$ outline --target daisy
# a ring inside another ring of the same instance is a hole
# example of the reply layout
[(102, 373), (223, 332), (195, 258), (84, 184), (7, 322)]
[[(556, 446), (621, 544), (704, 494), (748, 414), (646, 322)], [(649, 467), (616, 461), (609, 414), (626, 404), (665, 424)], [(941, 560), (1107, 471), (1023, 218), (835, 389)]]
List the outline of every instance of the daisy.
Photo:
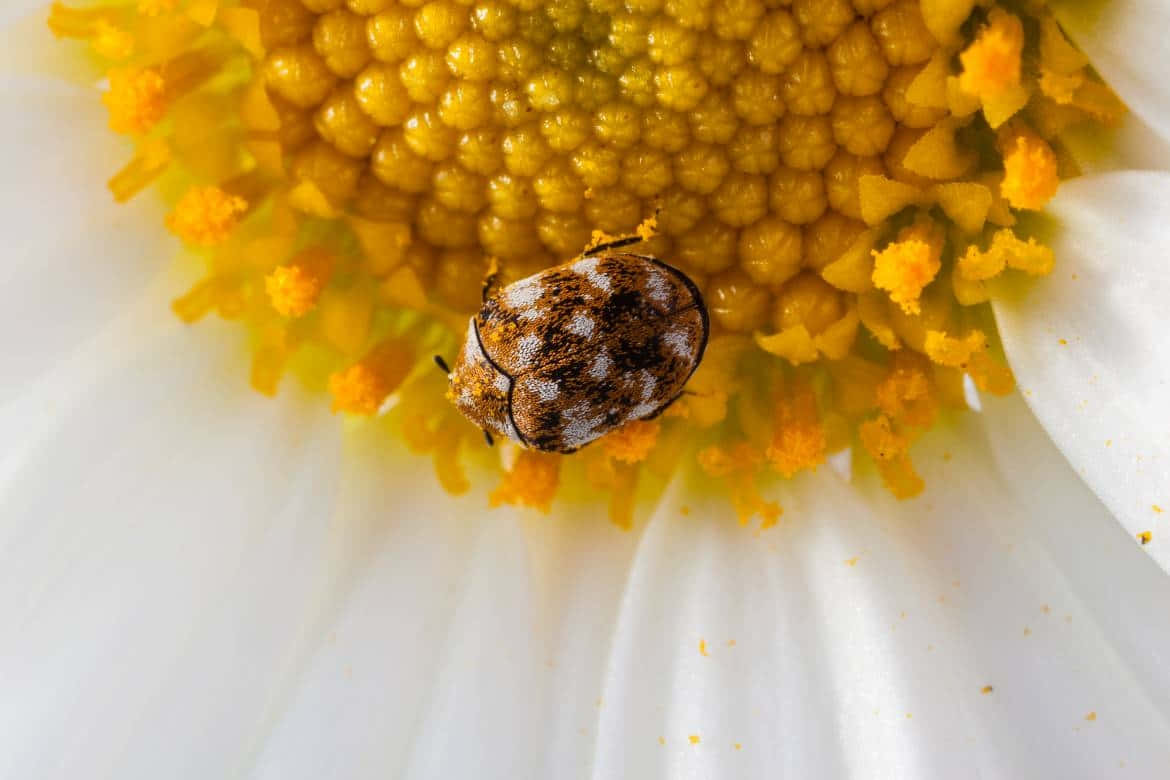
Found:
[[(734, 440), (704, 439), (706, 457), (638, 459), (638, 437), (599, 444), (615, 526), (570, 472), (554, 499), (513, 462), (502, 483), (491, 457), (459, 446), (464, 429), (404, 426), (405, 412), (432, 413), (417, 397), (376, 389), (389, 372), (354, 327), (328, 262), (289, 246), (265, 293), (282, 319), (249, 320), (250, 330), (212, 316), (193, 329), (161, 310), (177, 294), (180, 315), (205, 304), (231, 316), (232, 290), (203, 286), (207, 269), (179, 255), (173, 231), (192, 244), (215, 243), (280, 218), (168, 174), (123, 206), (100, 192), (127, 157), (149, 164), (151, 147), (113, 137), (90, 70), (45, 30), (42, 4), (21, 0), (4, 8), (3, 234), (8, 238), (0, 403), (0, 567), (1, 775), (5, 777), (928, 777), (1160, 777), (1170, 763), (1170, 631), (1164, 618), (1170, 587), (1167, 354), (1160, 316), (1167, 293), (1170, 94), (1161, 75), (1170, 10), (1163, 4), (1118, 2), (1092, 14), (1073, 3), (1053, 8), (1062, 26), (1131, 111), (1121, 128), (1066, 133), (1062, 150), (1086, 174), (1062, 183), (1054, 196), (1028, 188), (1053, 219), (1032, 229), (1052, 248), (1056, 270), (1031, 285), (998, 278), (990, 301), (1018, 393), (967, 393), (982, 412), (948, 417), (887, 463), (864, 441), (912, 434), (904, 419), (867, 413), (855, 461), (828, 426), (809, 426), (798, 392), (777, 413), (779, 437), (749, 480), (737, 477)], [(699, 267), (721, 325), (793, 376), (835, 348), (809, 325), (753, 311), (759, 288)], [(919, 222), (857, 254), (892, 312), (932, 304), (905, 268), (931, 266), (931, 232)], [(313, 344), (290, 358), (275, 400), (242, 390), (246, 374), (265, 391), (278, 347), (265, 323), (295, 321), (333, 315), (329, 350)], [(970, 33), (961, 46), (975, 108), (990, 116), (1018, 83)], [(213, 112), (189, 111), (172, 137), (212, 180), (232, 127), (198, 127)], [(725, 223), (754, 206), (752, 173), (704, 201)], [(991, 325), (960, 363), (988, 391), (998, 389)], [(679, 112), (701, 111), (682, 69), (652, 88)], [(478, 294), (478, 267), (448, 261), (439, 295)], [(108, 60), (127, 52), (116, 21), (88, 40)], [(937, 334), (922, 349), (945, 370), (959, 334)], [(139, 2), (140, 14), (199, 11), (215, 3)], [(656, 146), (644, 145), (632, 189), (654, 178)], [(343, 411), (386, 411), (340, 424), (320, 400), (326, 391)], [(646, 486), (637, 505), (623, 458), (641, 460)], [(728, 37), (756, 6), (724, 3)], [(774, 223), (762, 263), (777, 262), (785, 229)], [(700, 188), (708, 160), (670, 169)], [(601, 124), (620, 148), (627, 123), (618, 112)], [(989, 15), (985, 26), (1011, 48), (1014, 27)], [(441, 348), (445, 337), (430, 326), (400, 332)], [(708, 395), (661, 428), (703, 418)], [(903, 191), (873, 177), (870, 205)], [(331, 205), (303, 187), (298, 214)], [(661, 33), (684, 53), (689, 36), (667, 24)], [(996, 254), (994, 239), (976, 246), (973, 264)], [(507, 253), (513, 237), (478, 229)], [(434, 456), (423, 460), (401, 448), (400, 436)], [(485, 504), (551, 503), (551, 512)], [(858, 315), (876, 339), (883, 321)], [(778, 483), (764, 471), (800, 473)], [(136, 110), (126, 121), (162, 121)], [(247, 44), (246, 13), (234, 31)], [(339, 4), (304, 1), (316, 13)], [(502, 209), (525, 202), (504, 193)]]

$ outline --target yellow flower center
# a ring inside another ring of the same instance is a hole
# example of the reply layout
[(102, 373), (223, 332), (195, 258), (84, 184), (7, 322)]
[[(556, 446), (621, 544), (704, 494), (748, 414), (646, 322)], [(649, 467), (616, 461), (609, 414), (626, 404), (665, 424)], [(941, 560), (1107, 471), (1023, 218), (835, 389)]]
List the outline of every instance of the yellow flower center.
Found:
[(48, 23), (56, 35), (86, 40), (107, 65), (110, 127), (135, 139), (138, 153), (109, 182), (115, 198), (125, 201), (156, 181), (174, 205), (166, 225), (206, 263), (207, 277), (173, 304), (187, 322), (212, 312), (245, 322), (253, 335), (252, 385), (271, 395), (288, 371), (330, 394), (334, 411), (386, 418), (411, 449), (431, 456), (446, 489), (468, 490), (464, 462), (499, 463), (445, 397), (442, 375), (422, 366), (436, 352), (453, 358), (490, 269), (509, 282), (573, 257), (605, 236), (642, 235), (642, 251), (681, 268), (701, 286), (714, 328), (706, 357), (684, 396), (657, 421), (633, 423), (568, 460), (526, 451), (508, 458), (492, 500), (547, 509), (565, 480), (609, 493), (612, 519), (628, 527), (638, 479), (670, 473), (686, 457), (727, 486), (740, 520), (775, 524), (782, 509), (760, 497), (756, 482), (768, 472), (792, 476), (851, 446), (869, 455), (892, 492), (906, 498), (922, 490), (909, 450), (945, 407), (962, 407), (964, 373), (983, 391), (1006, 394), (1013, 387), (987, 310), (991, 278), (1049, 273), (1053, 253), (1017, 228), (1016, 209), (1041, 209), (1076, 166), (1062, 151), (1061, 132), (1080, 121), (1113, 122), (1124, 110), (1040, 3), (1006, 9), (964, 0), (142, 0), (74, 8), (54, 3)]

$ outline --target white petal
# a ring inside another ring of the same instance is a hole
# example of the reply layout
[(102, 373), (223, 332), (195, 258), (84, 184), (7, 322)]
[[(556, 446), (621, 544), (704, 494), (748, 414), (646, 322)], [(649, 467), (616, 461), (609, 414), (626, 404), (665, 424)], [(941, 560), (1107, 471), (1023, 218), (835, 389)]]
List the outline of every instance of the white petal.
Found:
[[(0, 285), (9, 292), (0, 311), (0, 406), (70, 352), (81, 349), (102, 325), (123, 311), (169, 263), (178, 248), (175, 240), (164, 233), (162, 206), (149, 194), (125, 206), (116, 206), (104, 184), (130, 153), (124, 141), (110, 135), (97, 94), (47, 77), (11, 76), (0, 79), (0, 102), (19, 107), (0, 124), (0, 167), (7, 183), (0, 191), (0, 231), (5, 237), (4, 263), (0, 265)], [(183, 290), (177, 286), (153, 302), (164, 317), (168, 299)]]
[(1061, 135), (1061, 143), (1072, 154), (1083, 174), (1094, 174), (1125, 170), (1170, 170), (1170, 139), (1162, 136), (1139, 117), (1131, 113), (1126, 115), (1118, 127), (1107, 127), (1091, 122), (1085, 122), (1067, 129)]
[(114, 368), (123, 381), (100, 382), (41, 445), (6, 495), (0, 597), (9, 625), (0, 654), (9, 688), (0, 703), (0, 766), (7, 776), (125, 778), (516, 777), (1100, 777), (1123, 761), (1134, 777), (1150, 777), (1170, 759), (1170, 672), (1160, 660), (1170, 648), (1170, 626), (1147, 617), (1170, 597), (1170, 582), (1111, 521), (1017, 401), (988, 402), (986, 434), (973, 419), (953, 434), (930, 437), (917, 453), (929, 490), (918, 502), (894, 503), (867, 477), (854, 495), (826, 470), (781, 497), (787, 510), (781, 527), (760, 535), (734, 525), (723, 499), (695, 499), (678, 483), (640, 533), (621, 533), (590, 509), (569, 507), (549, 517), (482, 511), (483, 492), (455, 500), (439, 492), (425, 462), (388, 454), (382, 432), (370, 429), (350, 441), (344, 476), (334, 476), (330, 420), (236, 392), (213, 349), (185, 332), (185, 355), (170, 336)]
[(760, 534), (734, 525), (724, 499), (697, 499), (677, 483), (641, 532), (627, 535), (580, 507), (525, 521), (504, 510), (469, 518), (483, 499), (425, 499), (401, 491), (390, 461), (373, 460), (347, 486), (343, 514), (391, 505), (403, 507), (378, 532), (360, 536), (370, 556), (255, 764), (251, 776), (287, 780), (318, 777), (639, 778), (710, 777), (876, 778), (1103, 777), (1123, 763), (1134, 777), (1152, 777), (1170, 758), (1170, 672), (1160, 660), (1170, 648), (1170, 627), (1147, 616), (1170, 596), (1170, 581), (1111, 521), (1018, 400), (988, 401), (987, 419), (926, 441), (918, 455), (929, 487), (922, 500), (901, 504), (883, 495), (870, 474), (860, 494), (844, 491), (827, 469), (785, 497), (782, 527)]
[(1052, 275), (1031, 286), (1025, 295), (996, 302), (996, 313), (1004, 344), (1024, 397), (1062, 451), (1131, 535), (1150, 530), (1154, 538), (1145, 551), (1170, 570), (1170, 341), (1167, 337), (1167, 304), (1170, 293), (1170, 174), (1127, 172), (1080, 179), (1065, 184), (1049, 209), (1060, 221), (1053, 241), (1058, 263)]
[(1132, 112), (1160, 136), (1164, 144), (1170, 143), (1170, 85), (1165, 76), (1165, 64), (1170, 58), (1170, 40), (1165, 33), (1170, 27), (1170, 4), (1162, 0), (1115, 0), (1091, 3), (1080, 0), (1061, 0), (1052, 3), (1052, 9), (1069, 35), (1089, 57), (1093, 65), (1126, 103)]

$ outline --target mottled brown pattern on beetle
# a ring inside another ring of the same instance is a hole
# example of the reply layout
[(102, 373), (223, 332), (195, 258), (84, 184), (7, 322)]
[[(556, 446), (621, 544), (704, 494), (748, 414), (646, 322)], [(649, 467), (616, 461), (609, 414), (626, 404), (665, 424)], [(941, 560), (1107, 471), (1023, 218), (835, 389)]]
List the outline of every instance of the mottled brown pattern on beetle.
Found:
[[(650, 258), (624, 253), (604, 253), (550, 269), (506, 287), (488, 300), (475, 320), (486, 355), (512, 382), (510, 414), (523, 441), (538, 450), (570, 452), (633, 419), (651, 419), (677, 398), (699, 360), (708, 333), (704, 309), (681, 273)], [(492, 431), (500, 431), (499, 408), (476, 410), (459, 405), (470, 420)], [(456, 398), (471, 378), (457, 365), (451, 379)]]

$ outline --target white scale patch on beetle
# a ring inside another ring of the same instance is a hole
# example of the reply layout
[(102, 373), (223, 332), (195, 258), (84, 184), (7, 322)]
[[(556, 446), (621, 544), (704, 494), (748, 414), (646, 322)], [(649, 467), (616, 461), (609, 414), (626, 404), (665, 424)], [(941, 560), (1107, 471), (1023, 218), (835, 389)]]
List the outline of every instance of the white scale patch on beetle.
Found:
[(574, 314), (567, 326), (568, 331), (584, 338), (588, 338), (592, 337), (596, 326), (594, 319), (584, 312), (579, 311)]
[(590, 377), (598, 381), (606, 380), (613, 366), (613, 362), (607, 350), (603, 346), (587, 370)]
[(649, 415), (656, 411), (658, 406), (651, 401), (658, 384), (657, 378), (649, 371), (643, 369), (638, 372), (638, 376), (641, 387), (641, 402), (630, 411), (630, 419), (640, 419)]
[(662, 336), (663, 342), (677, 355), (681, 358), (688, 360), (692, 357), (692, 353), (689, 340), (686, 332), (677, 328), (669, 331)]
[(542, 296), (544, 292), (542, 280), (537, 276), (532, 276), (517, 282), (505, 288), (502, 295), (503, 303), (509, 308), (520, 311), (522, 318), (528, 311), (535, 311), (534, 305)]
[(516, 344), (517, 362), (520, 368), (530, 368), (536, 364), (540, 356), (541, 349), (543, 342), (539, 336), (533, 335), (520, 337)]
[(586, 277), (590, 283), (602, 291), (608, 293), (613, 289), (609, 277), (597, 270), (601, 259), (597, 257), (591, 257), (578, 261), (570, 266), (571, 271)]
[(646, 292), (648, 297), (653, 301), (665, 307), (669, 303), (671, 286), (664, 274), (657, 270), (655, 270), (648, 275), (646, 285)]
[(522, 380), (526, 388), (533, 393), (543, 402), (550, 402), (556, 400), (560, 395), (560, 388), (556, 381), (540, 379), (533, 377), (527, 377)]
[(568, 409), (563, 412), (562, 441), (566, 449), (576, 449), (596, 439), (599, 434), (599, 429), (605, 422), (605, 415), (597, 412), (590, 404), (582, 402)]

